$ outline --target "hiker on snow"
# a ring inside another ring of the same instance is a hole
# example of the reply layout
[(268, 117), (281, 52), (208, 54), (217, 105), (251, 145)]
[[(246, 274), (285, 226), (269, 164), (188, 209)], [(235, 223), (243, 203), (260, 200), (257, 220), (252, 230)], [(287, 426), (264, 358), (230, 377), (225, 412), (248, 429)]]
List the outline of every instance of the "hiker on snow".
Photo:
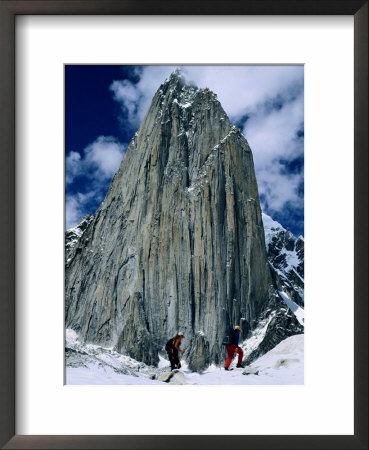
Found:
[(171, 366), (171, 371), (172, 371), (177, 368), (178, 370), (181, 366), (181, 364), (179, 360), (179, 354), (178, 352), (184, 353), (184, 351), (180, 347), (182, 340), (184, 337), (183, 332), (179, 331), (176, 336), (168, 341), (165, 348), (168, 355)]
[(231, 344), (226, 346), (226, 348), (228, 356), (225, 363), (225, 370), (229, 370), (229, 367), (232, 361), (234, 354), (237, 353), (238, 355), (238, 362), (236, 367), (238, 368), (242, 368), (243, 351), (242, 350), (238, 345), (239, 341), (239, 336), (242, 331), (242, 330), (239, 325), (235, 326), (233, 331)]

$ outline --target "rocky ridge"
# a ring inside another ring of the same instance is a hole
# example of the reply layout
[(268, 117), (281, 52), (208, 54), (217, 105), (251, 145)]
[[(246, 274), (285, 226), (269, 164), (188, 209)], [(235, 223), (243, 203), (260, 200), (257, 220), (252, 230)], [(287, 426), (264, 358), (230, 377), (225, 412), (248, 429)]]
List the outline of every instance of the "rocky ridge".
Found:
[(264, 213), (262, 215), (265, 233), (265, 239), (268, 258), (272, 271), (272, 275), (275, 283), (279, 291), (285, 291), (294, 302), (303, 307), (304, 305), (304, 239), (302, 236), (296, 237), (287, 229)]

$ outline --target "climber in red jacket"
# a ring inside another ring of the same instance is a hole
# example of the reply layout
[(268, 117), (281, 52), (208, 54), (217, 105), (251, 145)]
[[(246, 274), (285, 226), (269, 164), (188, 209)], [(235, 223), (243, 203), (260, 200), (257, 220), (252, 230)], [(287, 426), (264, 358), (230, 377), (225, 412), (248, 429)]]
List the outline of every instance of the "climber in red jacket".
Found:
[(236, 367), (238, 368), (242, 368), (243, 351), (242, 350), (238, 345), (239, 341), (239, 336), (242, 331), (242, 329), (238, 325), (234, 327), (232, 339), (232, 344), (226, 346), (226, 348), (228, 356), (225, 363), (225, 370), (229, 370), (229, 367), (232, 361), (234, 354), (237, 353), (238, 355), (238, 362)]

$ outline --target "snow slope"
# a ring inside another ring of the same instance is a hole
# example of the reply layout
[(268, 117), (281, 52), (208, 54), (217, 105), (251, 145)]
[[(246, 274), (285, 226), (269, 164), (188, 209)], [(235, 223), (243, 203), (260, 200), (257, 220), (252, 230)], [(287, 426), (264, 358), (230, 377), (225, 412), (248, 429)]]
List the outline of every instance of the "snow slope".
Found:
[(245, 369), (237, 369), (227, 372), (222, 367), (210, 366), (204, 373), (191, 372), (183, 360), (182, 364), (181, 373), (174, 376), (169, 383), (158, 381), (159, 377), (169, 372), (169, 362), (161, 356), (158, 368), (147, 366), (128, 357), (115, 352), (111, 349), (106, 349), (94, 345), (79, 343), (78, 336), (71, 330), (67, 330), (66, 341), (67, 354), (66, 359), (66, 385), (117, 385), (121, 384), (134, 385), (144, 384), (149, 385), (155, 384), (160, 385), (176, 384), (197, 385), (298, 385), (304, 384), (304, 338), (303, 334), (293, 336), (283, 341), (270, 351), (255, 361)]
[(301, 325), (304, 325), (304, 309), (291, 300), (287, 294), (283, 292), (279, 291), (278, 291), (280, 295), (283, 299), (287, 305), (295, 315), (297, 319)]

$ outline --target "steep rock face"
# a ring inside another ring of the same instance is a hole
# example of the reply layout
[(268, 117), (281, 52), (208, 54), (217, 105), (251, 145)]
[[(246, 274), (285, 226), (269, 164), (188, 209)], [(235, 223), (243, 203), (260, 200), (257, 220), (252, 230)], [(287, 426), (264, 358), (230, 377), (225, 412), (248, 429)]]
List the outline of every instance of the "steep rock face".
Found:
[(272, 283), (266, 252), (258, 193), (251, 150), (240, 130), (232, 125), (216, 97), (211, 91), (186, 85), (180, 74), (174, 73), (157, 91), (139, 130), (134, 137), (104, 200), (78, 241), (78, 251), (72, 252), (67, 261), (65, 286), (66, 326), (78, 332), (85, 341), (110, 346), (148, 364), (158, 364), (158, 354), (169, 337), (181, 329), (186, 337), (182, 347), (189, 346), (197, 332), (201, 331), (209, 345), (209, 361), (217, 363), (223, 359), (221, 343), (225, 331), (243, 318), (243, 329), (252, 331), (269, 300)]
[(290, 231), (285, 229), (277, 222), (264, 213), (262, 215), (265, 231), (265, 237), (268, 259), (271, 266), (273, 278), (278, 290), (286, 292), (292, 300), (300, 306), (304, 306), (304, 240), (302, 236), (296, 238)]

